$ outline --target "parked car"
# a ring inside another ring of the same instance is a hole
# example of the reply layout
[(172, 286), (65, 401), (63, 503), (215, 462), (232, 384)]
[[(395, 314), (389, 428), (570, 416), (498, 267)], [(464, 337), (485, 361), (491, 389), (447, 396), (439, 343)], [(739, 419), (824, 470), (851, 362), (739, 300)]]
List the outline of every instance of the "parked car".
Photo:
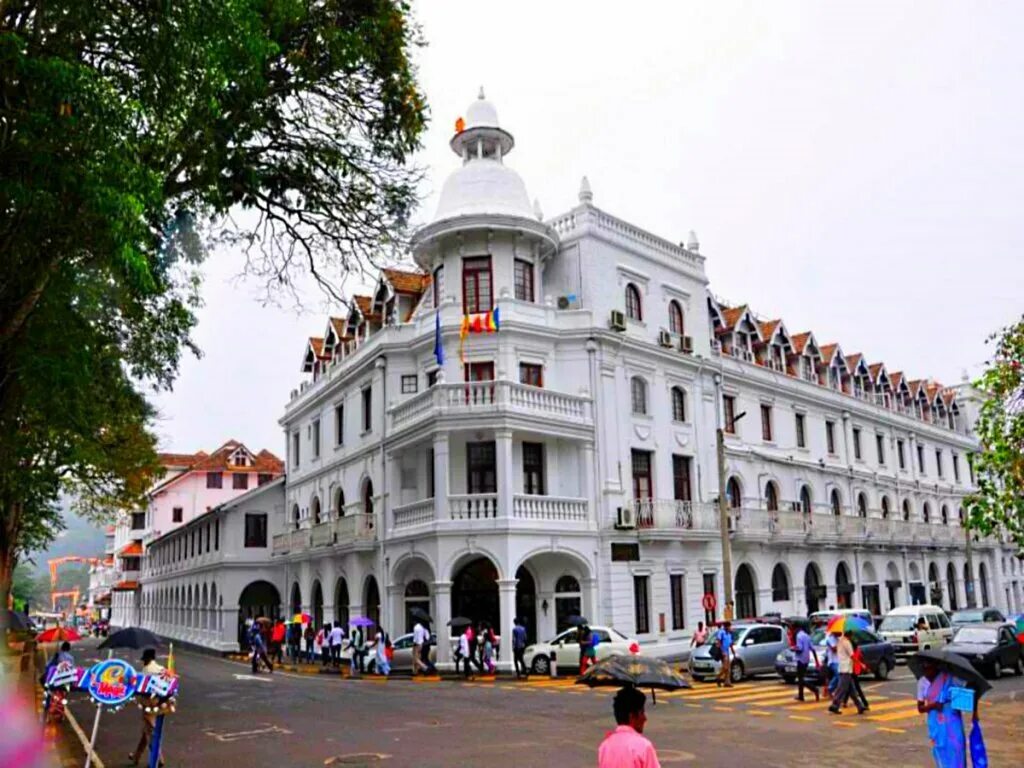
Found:
[[(952, 625), (942, 608), (927, 604), (898, 607), (887, 613), (878, 630), (879, 635), (893, 644), (897, 656), (904, 656), (922, 650), (942, 647), (949, 642), (953, 634)], [(919, 629), (919, 621), (925, 619), (926, 628)]]
[[(580, 662), (577, 629), (573, 627), (564, 631), (548, 642), (536, 643), (527, 647), (524, 652), (524, 660), (528, 668), (536, 674), (545, 675), (550, 674), (550, 657), (553, 652), (556, 656), (556, 663), (559, 670), (568, 670), (573, 674), (578, 671)], [(638, 648), (637, 641), (610, 627), (600, 626), (590, 626), (591, 631), (598, 636), (597, 655), (598, 660), (617, 654), (630, 654), (633, 648)]]
[[(397, 671), (406, 671), (411, 672), (413, 666), (412, 662), (413, 654), (413, 634), (409, 633), (392, 640), (392, 645), (394, 653), (391, 663), (392, 670)], [(429, 657), (432, 662), (436, 662), (436, 634), (431, 633), (431, 647)]]
[(947, 648), (969, 660), (974, 666), (996, 678), (1000, 678), (1004, 669), (1011, 669), (1018, 675), (1024, 675), (1024, 662), (1021, 645), (1014, 636), (1014, 626), (1009, 623), (987, 623), (966, 625), (959, 628)]
[(953, 613), (950, 619), (952, 625), (955, 630), (962, 626), (968, 625), (994, 622), (999, 623), (1005, 623), (1008, 619), (997, 609), (989, 607), (959, 610)]
[[(732, 627), (736, 657), (732, 663), (730, 674), (731, 682), (738, 682), (749, 676), (775, 672), (774, 662), (779, 653), (786, 649), (785, 629), (780, 625), (760, 623), (734, 623)], [(718, 676), (721, 663), (711, 658), (710, 652), (716, 632), (711, 632), (707, 640), (691, 652), (689, 660), (689, 671), (694, 680), (701, 681)]]
[[(886, 680), (896, 664), (894, 645), (870, 630), (860, 630), (858, 634), (858, 646), (862, 650), (864, 661), (878, 680)], [(776, 657), (775, 670), (788, 684), (796, 681), (796, 666), (795, 655), (792, 649), (787, 648)], [(820, 663), (824, 665), (826, 633), (821, 628), (814, 631), (811, 637)], [(806, 679), (817, 684), (821, 676), (821, 669), (814, 666), (813, 661), (808, 668)]]

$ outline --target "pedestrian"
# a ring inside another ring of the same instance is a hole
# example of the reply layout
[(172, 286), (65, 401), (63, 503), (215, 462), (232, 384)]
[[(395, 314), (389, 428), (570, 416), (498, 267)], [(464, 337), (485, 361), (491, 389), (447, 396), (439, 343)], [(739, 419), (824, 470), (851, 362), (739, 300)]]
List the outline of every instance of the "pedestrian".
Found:
[[(463, 668), (463, 674), (466, 679), (470, 679), (471, 671), (472, 640), (473, 634), (471, 626), (467, 626), (459, 637), (458, 654), (462, 658)], [(456, 665), (456, 672), (459, 670)]]
[(252, 673), (256, 675), (259, 671), (259, 667), (261, 660), (266, 666), (269, 673), (273, 673), (273, 665), (267, 653), (267, 647), (265, 638), (259, 622), (253, 624), (250, 630), (249, 639), (251, 651)]
[[(839, 670), (839, 681), (829, 711), (834, 714), (841, 714), (840, 704), (846, 700), (852, 687), (853, 665), (852, 659), (854, 650), (851, 639), (852, 633), (848, 631), (839, 638), (837, 644), (837, 651)], [(860, 701), (855, 698), (858, 714), (862, 714), (864, 709)]]
[(495, 666), (493, 660), (494, 647), (496, 642), (494, 633), (489, 624), (484, 624), (483, 641), (483, 663), (487, 670), (488, 674), (494, 674), (495, 670)]
[(340, 667), (341, 659), (341, 654), (344, 637), (344, 632), (340, 622), (334, 622), (329, 635), (330, 656), (332, 665), (337, 668)]
[[(482, 667), (476, 655), (476, 642), (477, 632), (471, 624), (466, 627), (464, 632), (467, 642), (466, 660), (463, 664), (471, 664), (476, 667), (478, 671), (482, 672)], [(468, 674), (468, 666), (467, 668), (467, 676)]]
[(707, 638), (708, 632), (703, 621), (698, 621), (697, 629), (696, 629), (691, 638), (690, 648), (691, 648), (703, 645)]
[(816, 701), (820, 701), (820, 693), (817, 685), (810, 685), (805, 683), (806, 676), (812, 654), (816, 667), (820, 667), (820, 663), (809, 634), (804, 627), (800, 627), (796, 633), (794, 653), (797, 667), (797, 675), (798, 693), (795, 698), (799, 701), (804, 701), (804, 690), (805, 686), (813, 690)]
[(581, 675), (591, 666), (596, 663), (596, 649), (594, 645), (594, 634), (588, 625), (582, 624), (578, 629), (579, 663), (579, 674)]
[(429, 636), (427, 631), (421, 621), (417, 620), (413, 628), (413, 661), (412, 675), (415, 676), (421, 669), (426, 670), (428, 666), (423, 662), (422, 655), (423, 648), (426, 643)]
[(378, 626), (373, 646), (374, 652), (374, 659), (373, 659), (374, 671), (378, 674), (388, 678), (390, 672), (390, 663), (392, 651), (392, 646), (390, 638), (388, 634), (383, 628)]
[(426, 669), (427, 674), (436, 675), (437, 671), (435, 664), (430, 657), (430, 653), (433, 642), (432, 634), (428, 627), (424, 627), (423, 632), (422, 642), (420, 650), (420, 658), (422, 666)]
[(300, 660), (300, 652), (302, 637), (302, 625), (298, 622), (294, 622), (288, 626), (287, 635), (289, 654), (293, 664), (298, 664)]
[(314, 664), (316, 643), (318, 635), (311, 622), (305, 626), (303, 633), (304, 647), (307, 664)]
[(864, 659), (863, 652), (859, 644), (854, 643), (854, 649), (852, 657), (852, 667), (851, 686), (849, 695), (842, 705), (845, 707), (849, 697), (853, 697), (855, 702), (862, 711), (868, 711), (870, 708), (867, 700), (859, 680), (859, 675), (866, 673), (869, 669)]
[(271, 657), (280, 665), (283, 661), (282, 656), (282, 650), (285, 642), (286, 634), (286, 629), (283, 621), (279, 618), (274, 625), (271, 633), (270, 652)]
[(827, 689), (829, 697), (834, 695), (839, 680), (837, 648), (839, 633), (832, 633), (827, 635), (825, 646), (825, 666), (827, 682)]
[(365, 665), (366, 645), (364, 632), (362, 627), (358, 625), (353, 625), (349, 634), (349, 647), (352, 653), (350, 663), (350, 670), (353, 675), (365, 673)]
[(613, 731), (607, 733), (598, 750), (598, 768), (661, 768), (654, 745), (642, 735), (646, 721), (645, 706), (646, 698), (643, 692), (633, 687), (623, 687), (615, 696), (613, 702), (613, 710), (617, 726)]
[[(952, 706), (950, 688), (964, 686), (965, 682), (940, 669), (934, 661), (925, 658), (922, 665), (922, 677), (918, 680), (917, 695), (918, 712), (927, 715), (928, 734), (932, 744), (932, 754), (937, 768), (961, 768), (966, 765), (966, 755), (967, 749), (961, 713)], [(978, 697), (976, 693), (974, 699), (973, 722), (978, 723)]]
[(735, 657), (734, 638), (731, 628), (731, 622), (727, 620), (722, 625), (716, 634), (715, 642), (719, 645), (721, 654), (720, 669), (716, 680), (717, 686), (733, 687), (731, 676), (732, 661)]
[(525, 663), (524, 654), (527, 643), (527, 633), (522, 619), (516, 616), (512, 632), (512, 643), (515, 673), (517, 678), (528, 678), (528, 670)]
[[(138, 765), (139, 758), (144, 757), (147, 745), (151, 742), (155, 729), (157, 713), (147, 712), (143, 707), (142, 712), (143, 727), (141, 735), (135, 751), (128, 755), (130, 762), (134, 765)], [(164, 671), (164, 667), (156, 662), (156, 653), (154, 649), (148, 648), (143, 651), (141, 659), (142, 663), (142, 675), (158, 675)], [(160, 752), (158, 765), (163, 766), (164, 762), (162, 751)], [(150, 763), (147, 758), (146, 763)]]
[(317, 633), (314, 643), (317, 651), (320, 654), (322, 666), (328, 665), (330, 655), (329, 648), (329, 637), (331, 629), (330, 624), (324, 624)]

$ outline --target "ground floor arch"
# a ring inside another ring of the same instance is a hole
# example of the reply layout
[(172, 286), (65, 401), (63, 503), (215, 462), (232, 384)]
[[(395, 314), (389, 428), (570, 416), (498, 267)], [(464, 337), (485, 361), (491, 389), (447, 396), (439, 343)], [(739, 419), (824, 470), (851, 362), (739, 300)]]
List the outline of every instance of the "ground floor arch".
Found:
[[(592, 568), (586, 558), (575, 551), (564, 549), (560, 551), (534, 551), (521, 559), (515, 571), (515, 592), (507, 597), (508, 610), (523, 621), (529, 641), (546, 640), (567, 627), (572, 616), (583, 616), (595, 622)], [(506, 620), (503, 614), (505, 624), (511, 626), (511, 617)]]
[(840, 561), (837, 566), (835, 578), (836, 590), (836, 608), (852, 608), (854, 585), (851, 580), (849, 570), (845, 562)]
[(988, 578), (986, 564), (983, 562), (979, 564), (979, 577), (981, 596), (981, 602), (982, 606), (986, 606), (990, 605), (989, 599)]
[(323, 590), (318, 578), (313, 584), (311, 602), (311, 614), (314, 627), (319, 628), (323, 626), (324, 620), (324, 611)]
[(452, 617), (464, 617), (477, 622), (486, 622), (499, 631), (502, 627), (499, 604), (498, 583), (498, 570), (493, 561), (483, 555), (467, 561), (456, 570), (452, 580), (451, 607)]
[(379, 589), (376, 578), (372, 575), (366, 578), (363, 595), (363, 607), (365, 616), (374, 622), (375, 627), (367, 630), (371, 632), (381, 625), (381, 601)]
[(808, 614), (821, 610), (822, 604), (826, 597), (826, 588), (823, 583), (820, 569), (816, 563), (812, 561), (807, 564), (804, 574), (804, 588)]
[(874, 564), (869, 560), (865, 560), (861, 568), (861, 605), (873, 615), (882, 615), (881, 589)]
[(246, 622), (263, 616), (275, 620), (281, 616), (281, 600), (280, 595), (276, 587), (267, 581), (260, 580), (249, 583), (240, 594), (238, 608), (238, 640), (241, 648), (247, 648), (246, 633)]
[(885, 584), (889, 610), (902, 605), (902, 591), (903, 585), (899, 569), (895, 562), (889, 561), (886, 567), (886, 579)]
[(757, 593), (756, 580), (752, 568), (746, 563), (742, 563), (737, 570), (734, 583), (735, 613), (735, 619), (757, 617)]
[(334, 596), (334, 611), (335, 623), (339, 624), (346, 630), (350, 617), (350, 602), (349, 591), (347, 581), (344, 577), (339, 577), (336, 582)]

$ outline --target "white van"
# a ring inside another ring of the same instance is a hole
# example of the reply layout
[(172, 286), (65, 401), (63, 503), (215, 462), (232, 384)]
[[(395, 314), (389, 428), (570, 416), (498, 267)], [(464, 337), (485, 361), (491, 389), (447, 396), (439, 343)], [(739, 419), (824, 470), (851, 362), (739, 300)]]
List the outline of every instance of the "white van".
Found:
[[(941, 607), (930, 605), (912, 605), (893, 609), (884, 617), (878, 631), (879, 636), (893, 644), (897, 656), (902, 656), (922, 650), (941, 647), (951, 641), (953, 630), (948, 617)], [(919, 628), (919, 623), (923, 619), (927, 628)]]

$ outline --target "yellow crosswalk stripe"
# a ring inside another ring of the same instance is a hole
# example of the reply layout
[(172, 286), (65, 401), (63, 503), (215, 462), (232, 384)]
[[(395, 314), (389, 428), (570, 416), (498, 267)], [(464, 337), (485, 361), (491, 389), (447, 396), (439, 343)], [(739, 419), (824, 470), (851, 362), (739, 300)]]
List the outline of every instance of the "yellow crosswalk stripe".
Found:
[(903, 734), (907, 730), (899, 728), (894, 728), (879, 726), (876, 730), (883, 732), (897, 734)]
[(838, 727), (855, 728), (859, 726), (856, 722), (842, 721), (834, 721), (832, 724)]
[(910, 709), (897, 711), (880, 715), (870, 716), (869, 719), (876, 722), (889, 722), (917, 717), (922, 717), (918, 711), (915, 703), (914, 708)]
[[(792, 711), (810, 711), (827, 708), (830, 702), (829, 698), (823, 697), (820, 702), (811, 702), (791, 705), (788, 709)], [(886, 704), (875, 703), (887, 699), (885, 696), (873, 696), (870, 701), (871, 709), (878, 709), (891, 708), (893, 705), (900, 706), (907, 700), (901, 700), (901, 702), (890, 702)]]
[(869, 700), (870, 709), (868, 713), (872, 713), (880, 711), (896, 709), (911, 706), (916, 707), (916, 701), (908, 698), (902, 698), (897, 700), (889, 701), (881, 703), (877, 703), (873, 700)]
[(716, 698), (722, 696), (729, 696), (741, 691), (754, 689), (756, 687), (751, 684), (736, 685), (731, 688), (723, 688), (704, 686), (700, 686), (677, 692), (681, 696), (687, 697), (712, 698)]

